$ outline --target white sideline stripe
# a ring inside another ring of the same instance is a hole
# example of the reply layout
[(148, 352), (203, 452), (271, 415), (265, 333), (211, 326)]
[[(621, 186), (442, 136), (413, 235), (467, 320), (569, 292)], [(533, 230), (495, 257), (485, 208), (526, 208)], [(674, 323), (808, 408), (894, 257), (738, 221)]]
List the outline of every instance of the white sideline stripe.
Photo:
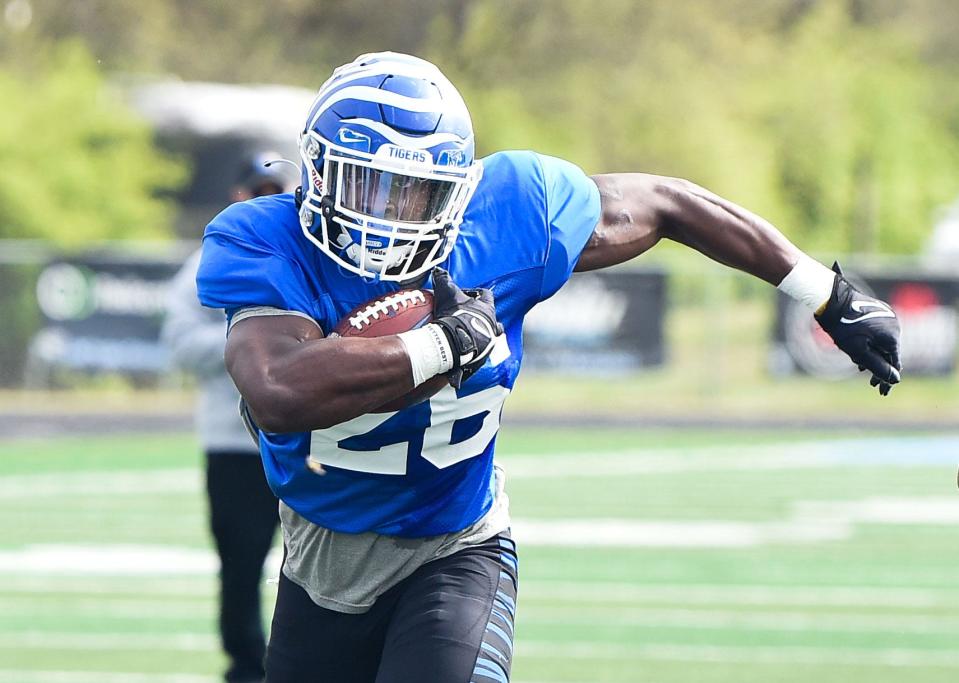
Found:
[(116, 545), (112, 546), (32, 545), (17, 551), (0, 551), (0, 571), (77, 575), (95, 574), (102, 575), (172, 575), (213, 574), (219, 569), (215, 554), (209, 550), (153, 546)]
[[(683, 661), (828, 664), (909, 667), (959, 667), (959, 654), (946, 651), (897, 648), (892, 649), (843, 648), (800, 646), (766, 647), (743, 647), (710, 645), (698, 646), (663, 644), (619, 644), (600, 641), (550, 642), (518, 639), (517, 654), (526, 657), (548, 657), (552, 659), (650, 659)], [(134, 650), (189, 652), (210, 652), (218, 649), (218, 640), (211, 634), (185, 633), (167, 635), (153, 634), (108, 633), (86, 634), (49, 632), (6, 633), (0, 644), (0, 649), (85, 650), (117, 651)]]
[(99, 599), (85, 598), (64, 600), (60, 595), (54, 603), (47, 604), (37, 599), (36, 594), (12, 597), (0, 597), (0, 613), (7, 617), (16, 616), (39, 617), (46, 616), (62, 618), (66, 613), (73, 617), (87, 617), (142, 620), (144, 615), (148, 614), (151, 620), (178, 620), (193, 619), (207, 621), (215, 606), (215, 592), (209, 591), (205, 600), (195, 597), (189, 600), (172, 600), (167, 597), (151, 599)]
[(7, 574), (0, 579), (0, 595), (12, 593), (49, 595), (54, 594), (67, 594), (104, 596), (104, 599), (120, 596), (140, 596), (147, 594), (161, 597), (174, 596), (206, 597), (215, 595), (217, 578), (213, 574), (154, 577), (112, 575), (106, 578), (102, 575), (92, 574), (85, 576), (70, 575), (53, 577), (49, 574), (39, 573), (29, 575), (17, 574)]
[(893, 498), (873, 497), (857, 501), (797, 501), (788, 519), (773, 522), (695, 521), (583, 518), (564, 520), (518, 519), (512, 523), (513, 534), (519, 544), (540, 545), (559, 547), (583, 547), (590, 546), (623, 547), (741, 548), (767, 545), (787, 545), (845, 540), (852, 536), (857, 525), (866, 523), (909, 525), (954, 525), (959, 523), (959, 500), (954, 497)]
[[(207, 549), (196, 549), (154, 545), (150, 546), (126, 545), (34, 545), (11, 551), (0, 551), (0, 572), (63, 575), (145, 576), (208, 575), (215, 574), (219, 568), (219, 563), (214, 551)], [(281, 550), (275, 547), (268, 554), (265, 564), (266, 576), (278, 576), (281, 559)]]
[(590, 607), (561, 607), (533, 606), (525, 604), (520, 618), (525, 623), (589, 625), (609, 625), (651, 627), (670, 627), (800, 632), (815, 631), (870, 633), (882, 632), (924, 634), (959, 634), (959, 618), (955, 617), (876, 614), (850, 614), (787, 612), (780, 611), (746, 612), (738, 610), (655, 609), (628, 607), (621, 604), (598, 610)]
[[(501, 454), (508, 478), (591, 478), (650, 473), (680, 473), (690, 471), (758, 471), (859, 466), (930, 466), (952, 461), (952, 454), (959, 449), (959, 439), (951, 436), (934, 436), (872, 439), (847, 439), (713, 447), (714, 446), (565, 452), (547, 456), (531, 454)], [(68, 495), (139, 495), (151, 493), (199, 492), (202, 488), (202, 478), (198, 467), (170, 469), (69, 472), (7, 475), (0, 478), (0, 499), (16, 499)]]
[(96, 495), (142, 495), (164, 493), (187, 493), (200, 491), (202, 478), (198, 468), (182, 468), (135, 471), (131, 470), (71, 473), (66, 471), (59, 473), (8, 475), (0, 478), (0, 499), (28, 499), (42, 497)]
[(821, 664), (859, 666), (919, 667), (923, 668), (940, 667), (952, 668), (959, 667), (959, 654), (941, 650), (844, 648), (797, 646), (769, 647), (743, 647), (706, 645), (638, 644), (634, 645), (584, 641), (562, 642), (527, 641), (520, 639), (516, 645), (517, 656), (534, 658), (600, 660), (605, 659), (691, 661), (722, 663), (735, 662), (778, 664)]
[(556, 455), (548, 457), (527, 455), (505, 456), (499, 461), (508, 479), (584, 478), (601, 478), (644, 474), (716, 471), (759, 471), (822, 468), (836, 468), (838, 464), (818, 454), (787, 447), (782, 450), (796, 450), (785, 455), (779, 448), (751, 447), (734, 451), (726, 448), (665, 451), (622, 451)]
[(783, 545), (843, 540), (851, 536), (853, 530), (844, 520), (821, 522), (800, 520), (782, 523), (762, 523), (707, 521), (656, 521), (604, 519), (540, 520), (519, 519), (512, 523), (512, 533), (518, 544), (557, 547), (662, 547), (685, 548), (744, 548), (775, 544)]
[(553, 477), (601, 477), (660, 472), (748, 470), (752, 471), (874, 466), (901, 467), (953, 465), (954, 454), (959, 448), (959, 438), (954, 435), (825, 439), (795, 442), (789, 441), (729, 446), (690, 446), (666, 448), (563, 452), (547, 456), (532, 454), (501, 454), (507, 476), (544, 478)]
[(215, 651), (219, 646), (219, 640), (211, 634), (201, 633), (151, 634), (135, 634), (119, 632), (87, 633), (40, 631), (5, 632), (0, 640), (0, 650), (23, 649), (58, 650), (159, 650), (185, 652), (204, 652)]
[(784, 447), (773, 450), (762, 447), (743, 448), (734, 454), (723, 449), (713, 452), (706, 449), (693, 451), (694, 455), (680, 451), (660, 455), (644, 451), (630, 452), (626, 451), (589, 453), (574, 456), (566, 454), (548, 458), (540, 456), (507, 456), (498, 460), (508, 478), (603, 478), (627, 475), (739, 471), (758, 472), (810, 469), (833, 469), (841, 467), (888, 465), (884, 463), (847, 463), (835, 460), (821, 453), (800, 451), (799, 447)]
[[(818, 543), (848, 539), (854, 532), (856, 525), (862, 523), (955, 525), (959, 520), (959, 500), (948, 498), (874, 498), (857, 501), (798, 501), (790, 518), (775, 522), (641, 520), (637, 519), (515, 519), (512, 524), (514, 535), (520, 545), (558, 547), (607, 547), (748, 548), (761, 546)], [(88, 574), (165, 576), (210, 574), (218, 569), (217, 559), (211, 549), (195, 549), (155, 545), (65, 545), (49, 544), (0, 551), (0, 573)], [(268, 561), (269, 572), (276, 576), (279, 565), (278, 550), (274, 549)]]
[(0, 669), (0, 683), (220, 683), (222, 677), (187, 674), (164, 674), (131, 672), (97, 671), (30, 670)]
[[(959, 604), (959, 590), (950, 588), (930, 588), (831, 586), (690, 584), (678, 583), (657, 584), (559, 581), (542, 580), (524, 582), (523, 600), (539, 600), (622, 604), (626, 603), (723, 604), (749, 605), (866, 606), (941, 608)], [(59, 546), (32, 546), (20, 551), (0, 552), (0, 562), (12, 575), (4, 577), (0, 589), (43, 594), (62, 592), (98, 595), (114, 595), (124, 591), (209, 596), (214, 589), (213, 583), (184, 583), (181, 577), (153, 579), (146, 574), (160, 572), (150, 549), (131, 546), (105, 546), (100, 553), (93, 547)], [(178, 550), (183, 550), (187, 558), (206, 557), (199, 565), (204, 567), (204, 576), (211, 576), (215, 561), (212, 551), (159, 547), (159, 551), (169, 561), (161, 570), (166, 575), (184, 568), (173, 563)], [(78, 577), (78, 567), (73, 562), (73, 551), (80, 549), (88, 561), (100, 558), (101, 562), (85, 566), (88, 581)], [(117, 564), (102, 562), (111, 552), (117, 553), (111, 557), (135, 571), (131, 576), (115, 575)], [(275, 550), (268, 559), (266, 577), (276, 577), (281, 554)], [(93, 580), (98, 576), (107, 577), (105, 583)], [(59, 574), (56, 581), (41, 577)], [(123, 560), (121, 550), (132, 553)]]
[[(621, 601), (615, 604), (560, 607), (527, 602), (523, 607), (521, 618), (524, 624), (567, 624), (580, 626), (609, 625), (636, 627), (672, 627), (800, 632), (908, 633), (917, 634), (959, 633), (959, 618), (950, 616), (914, 615), (816, 613), (781, 611), (748, 612), (741, 609), (667, 609), (633, 605)], [(151, 620), (194, 620), (206, 623), (215, 607), (212, 592), (205, 601), (196, 600), (124, 599), (119, 600), (101, 599), (57, 600), (55, 604), (38, 603), (35, 597), (0, 598), (0, 613), (9, 618), (16, 616), (32, 617), (51, 616), (96, 617), (101, 619), (140, 620), (148, 613)]]
[(873, 497), (855, 501), (797, 501), (796, 506), (796, 514), (803, 517), (834, 518), (843, 517), (855, 522), (887, 524), (959, 524), (959, 502), (954, 495), (948, 498), (907, 498)]
[(582, 583), (562, 581), (528, 581), (522, 587), (522, 599), (528, 602), (532, 600), (565, 601), (576, 603), (598, 602), (619, 605), (630, 602), (682, 604), (788, 605), (797, 606), (829, 606), (913, 608), (941, 608), (959, 605), (959, 590), (888, 587), (785, 586), (756, 586), (709, 584), (668, 584)]

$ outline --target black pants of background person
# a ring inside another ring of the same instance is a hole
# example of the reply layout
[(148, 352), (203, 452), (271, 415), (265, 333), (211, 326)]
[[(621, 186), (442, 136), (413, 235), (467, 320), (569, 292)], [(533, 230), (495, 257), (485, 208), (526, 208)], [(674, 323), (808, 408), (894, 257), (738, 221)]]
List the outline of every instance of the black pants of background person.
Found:
[(517, 578), (516, 552), (512, 540), (504, 534), (423, 566), (379, 597), (370, 610), (362, 614), (347, 614), (324, 609), (314, 603), (303, 589), (281, 574), (267, 658), (267, 683), (508, 683), (511, 665)]
[(263, 565), (278, 524), (278, 502), (267, 485), (259, 456), (247, 453), (208, 452), (206, 476), (211, 529), (221, 563), (219, 628), (223, 648), (230, 660), (224, 679), (230, 683), (250, 683), (263, 681), (264, 676), (265, 641), (261, 618), (260, 587)]

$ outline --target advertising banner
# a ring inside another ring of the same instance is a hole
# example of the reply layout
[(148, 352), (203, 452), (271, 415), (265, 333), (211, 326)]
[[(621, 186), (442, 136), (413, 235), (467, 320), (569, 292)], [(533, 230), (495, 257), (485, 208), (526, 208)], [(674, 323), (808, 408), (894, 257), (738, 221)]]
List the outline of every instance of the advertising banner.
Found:
[(94, 255), (77, 258), (53, 260), (40, 270), (36, 283), (36, 300), (41, 316), (40, 328), (30, 342), (28, 352), (28, 369), (35, 377), (59, 368), (88, 372), (117, 372), (134, 375), (157, 374), (167, 370), (169, 363), (168, 354), (159, 341), (169, 281), (177, 271), (180, 262), (138, 259), (128, 256)]
[(666, 302), (666, 273), (660, 269), (599, 271), (574, 274), (570, 281), (552, 298), (536, 306), (527, 317), (524, 327), (525, 367), (574, 373), (620, 373), (663, 364), (666, 358), (664, 339), (664, 322)]

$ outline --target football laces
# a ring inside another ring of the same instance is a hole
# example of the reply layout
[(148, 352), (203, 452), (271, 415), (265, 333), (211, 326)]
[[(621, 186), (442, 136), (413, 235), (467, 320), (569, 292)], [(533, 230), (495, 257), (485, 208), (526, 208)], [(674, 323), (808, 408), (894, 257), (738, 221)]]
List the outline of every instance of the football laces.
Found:
[(405, 309), (419, 303), (426, 303), (425, 295), (419, 289), (409, 291), (402, 291), (389, 295), (354, 313), (349, 319), (349, 323), (353, 328), (360, 330), (374, 320), (378, 320), (381, 315), (388, 315), (397, 313), (401, 308)]

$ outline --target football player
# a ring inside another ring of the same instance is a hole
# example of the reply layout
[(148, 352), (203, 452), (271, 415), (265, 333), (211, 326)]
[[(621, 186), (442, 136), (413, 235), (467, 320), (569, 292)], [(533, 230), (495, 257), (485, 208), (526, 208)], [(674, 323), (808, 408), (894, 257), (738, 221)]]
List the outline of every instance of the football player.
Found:
[[(459, 93), (434, 65), (396, 52), (364, 55), (334, 71), (314, 100), (299, 141), (303, 183), (297, 192), (235, 204), (207, 227), (197, 285), (204, 305), (227, 309), (230, 324), (225, 357), (256, 432), (268, 480), (280, 499), (285, 552), (267, 658), (269, 683), (375, 683), (509, 681), (518, 568), (501, 472), (492, 459), (501, 410), (521, 367), (523, 316), (579, 271), (608, 267), (634, 258), (664, 239), (679, 241), (714, 259), (762, 279), (808, 305), (834, 341), (868, 372), (883, 395), (899, 380), (898, 321), (889, 306), (854, 289), (844, 278), (802, 253), (764, 219), (687, 181), (638, 173), (587, 176), (572, 163), (531, 152), (503, 152), (475, 160), (471, 119)], [(410, 286), (434, 290), (433, 322), (411, 331), (374, 338), (328, 336), (345, 313), (376, 297)], [(397, 411), (376, 412), (439, 374), (449, 382), (430, 398)]]

